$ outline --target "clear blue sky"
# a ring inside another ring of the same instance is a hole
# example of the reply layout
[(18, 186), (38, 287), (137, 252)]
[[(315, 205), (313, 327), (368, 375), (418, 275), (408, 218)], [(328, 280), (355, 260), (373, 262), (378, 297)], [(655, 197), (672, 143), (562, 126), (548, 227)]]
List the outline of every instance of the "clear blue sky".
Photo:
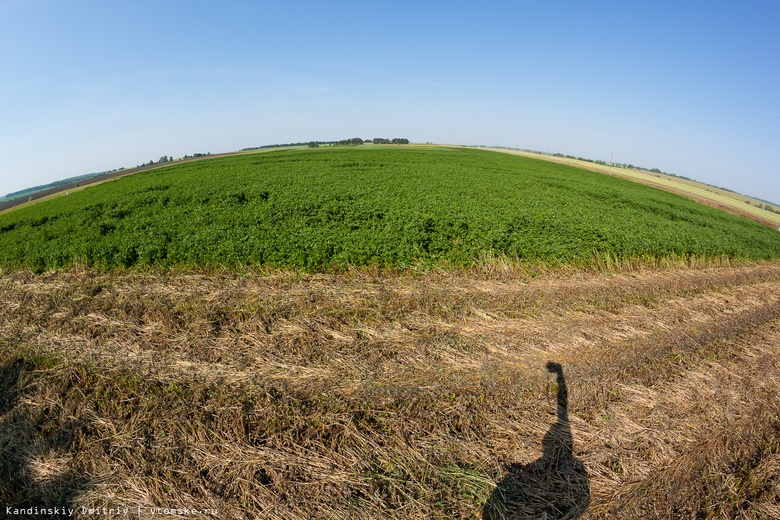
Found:
[(220, 152), (273, 143), (363, 137), (404, 137), (420, 142), (513, 146), (608, 160), (658, 168), (780, 203), (780, 3), (774, 0), (655, 2), (512, 1), (500, 2), (317, 1), (159, 1), (0, 0), (0, 194), (76, 175), (197, 152)]

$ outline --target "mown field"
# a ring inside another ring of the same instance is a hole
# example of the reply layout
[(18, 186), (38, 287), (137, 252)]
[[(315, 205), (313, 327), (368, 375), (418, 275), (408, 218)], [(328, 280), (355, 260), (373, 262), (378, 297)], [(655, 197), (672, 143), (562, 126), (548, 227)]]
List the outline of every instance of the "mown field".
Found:
[(557, 164), (478, 150), (438, 148), (386, 148), (382, 147), (279, 151), (207, 160), (140, 173), (0, 216), (0, 264), (10, 267), (29, 267), (39, 272), (75, 264), (104, 268), (144, 265), (181, 266), (230, 266), (251, 265), (319, 271), (358, 265), (405, 267), (413, 265), (468, 266), (485, 254), (544, 264), (592, 261), (597, 258), (692, 256), (761, 259), (780, 257), (780, 233), (671, 194), (620, 179)]
[[(464, 271), (389, 274), (354, 271), (338, 274), (227, 274), (71, 271), (36, 275), (28, 271), (2, 272), (0, 286), (0, 505), (17, 507), (130, 508), (130, 518), (151, 518), (151, 508), (208, 509), (218, 513), (174, 516), (180, 518), (358, 519), (545, 518), (779, 519), (780, 515), (780, 266), (778, 262), (738, 266), (652, 267), (637, 265), (603, 272), (566, 268), (532, 273), (496, 266)], [(560, 364), (563, 378), (547, 371), (548, 361)]]

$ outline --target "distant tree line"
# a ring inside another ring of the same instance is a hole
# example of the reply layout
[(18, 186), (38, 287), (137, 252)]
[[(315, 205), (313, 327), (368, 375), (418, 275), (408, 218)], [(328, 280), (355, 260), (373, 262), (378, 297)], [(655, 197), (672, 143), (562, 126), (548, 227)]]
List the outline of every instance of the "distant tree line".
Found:
[(336, 144), (336, 141), (311, 141), (309, 142), (299, 142), (291, 143), (275, 144), (265, 145), (254, 147), (250, 147), (241, 149), (240, 151), (248, 151), (273, 148), (290, 147), (305, 146), (314, 147), (310, 144), (315, 143), (319, 145), (326, 144)]
[(341, 146), (355, 146), (364, 144), (364, 140), (356, 137), (356, 138), (347, 139), (341, 140), (336, 143), (336, 145)]
[(409, 144), (409, 140), (405, 138), (395, 138), (391, 139), (379, 138), (375, 138), (372, 140), (373, 144)]
[[(759, 203), (755, 203), (755, 207), (766, 210), (767, 211), (775, 213), (780, 214), (780, 209), (776, 209), (768, 203), (764, 204)], [(748, 200), (745, 201), (746, 204), (751, 205), (751, 202)]]
[(390, 139), (384, 138), (376, 138), (369, 140), (364, 140), (361, 138), (353, 138), (351, 139), (345, 139), (337, 142), (336, 144), (340, 146), (350, 146), (361, 145), (366, 143), (381, 144), (409, 144), (409, 140), (405, 138), (394, 138)]
[[(143, 163), (137, 166), (139, 167), (150, 166), (156, 164), (163, 164), (176, 161), (172, 156), (163, 155), (165, 156), (160, 157), (157, 162), (151, 160), (147, 163)], [(181, 160), (211, 156), (210, 152), (205, 153), (195, 153), (191, 155), (184, 155)]]
[(355, 138), (345, 139), (337, 141), (313, 141), (265, 145), (254, 147), (242, 148), (240, 151), (248, 151), (273, 148), (290, 147), (298, 147), (305, 146), (309, 148), (317, 148), (321, 146), (354, 146), (371, 143), (376, 144), (410, 144), (409, 140), (405, 138), (393, 138), (391, 139), (385, 138), (363, 139), (355, 136)]

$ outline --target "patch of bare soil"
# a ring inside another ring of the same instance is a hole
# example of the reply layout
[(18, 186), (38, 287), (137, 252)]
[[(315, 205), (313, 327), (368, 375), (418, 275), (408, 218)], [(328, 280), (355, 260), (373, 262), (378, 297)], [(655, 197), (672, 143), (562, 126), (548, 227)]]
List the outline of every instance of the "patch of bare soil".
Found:
[(0, 279), (0, 450), (0, 506), (70, 508), (129, 508), (150, 517), (153, 508), (189, 509), (188, 517), (251, 518), (780, 518), (780, 262), (737, 267), (627, 268), (604, 271), (558, 270), (534, 275), (518, 270), (399, 273), (354, 272), (340, 275), (61, 272), (40, 275), (6, 271)]

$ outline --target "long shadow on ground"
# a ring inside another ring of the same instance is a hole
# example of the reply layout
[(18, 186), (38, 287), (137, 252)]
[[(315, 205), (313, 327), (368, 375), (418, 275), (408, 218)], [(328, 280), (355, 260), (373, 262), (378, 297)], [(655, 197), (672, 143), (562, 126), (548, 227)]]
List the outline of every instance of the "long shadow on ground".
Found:
[(582, 463), (573, 457), (573, 440), (567, 412), (568, 402), (567, 388), (561, 365), (553, 362), (547, 362), (547, 370), (557, 375), (557, 421), (543, 437), (543, 454), (540, 459), (526, 465), (512, 464), (507, 469), (507, 473), (489, 498), (483, 510), (483, 520), (515, 519), (568, 520), (579, 518), (586, 510), (590, 501), (590, 492), (588, 475)]

